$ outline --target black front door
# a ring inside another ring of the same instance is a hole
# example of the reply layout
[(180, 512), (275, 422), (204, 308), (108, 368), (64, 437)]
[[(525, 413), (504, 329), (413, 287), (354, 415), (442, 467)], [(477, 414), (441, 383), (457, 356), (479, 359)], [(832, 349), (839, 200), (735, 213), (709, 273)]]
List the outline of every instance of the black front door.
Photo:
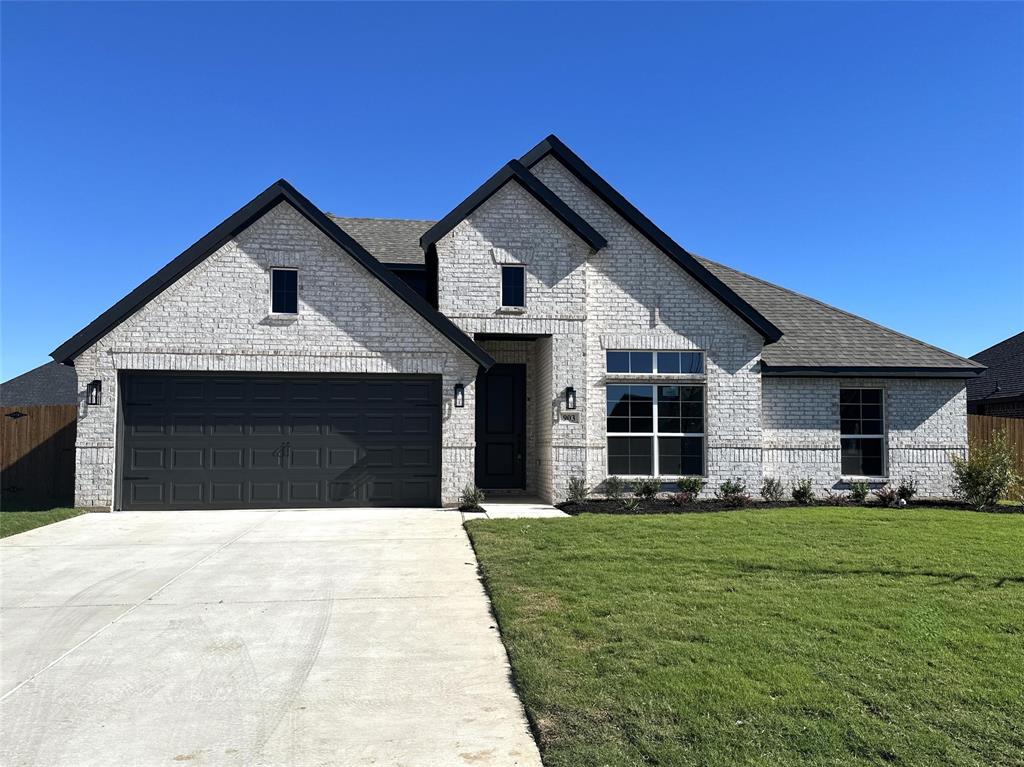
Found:
[(476, 436), (476, 483), (482, 489), (525, 489), (525, 364), (495, 364), (491, 369), (479, 375), (477, 387)]

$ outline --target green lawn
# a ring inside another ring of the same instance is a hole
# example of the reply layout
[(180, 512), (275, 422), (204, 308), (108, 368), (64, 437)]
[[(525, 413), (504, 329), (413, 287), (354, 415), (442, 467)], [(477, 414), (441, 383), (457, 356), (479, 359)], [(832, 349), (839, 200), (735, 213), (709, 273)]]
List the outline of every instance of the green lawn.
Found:
[(1024, 765), (1024, 516), (956, 511), (810, 508), (661, 516), (581, 516), (570, 519), (480, 520), (468, 522), (519, 686), (549, 767), (616, 765)]
[(41, 511), (0, 511), (0, 538), (24, 532), (34, 528), (46, 525), (76, 516), (85, 512), (85, 509), (67, 508), (57, 508)]

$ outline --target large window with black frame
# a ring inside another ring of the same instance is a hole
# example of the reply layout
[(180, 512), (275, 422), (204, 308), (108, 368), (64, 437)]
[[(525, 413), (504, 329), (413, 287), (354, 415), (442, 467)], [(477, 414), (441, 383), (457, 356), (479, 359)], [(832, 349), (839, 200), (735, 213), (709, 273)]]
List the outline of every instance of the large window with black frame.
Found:
[[(607, 355), (607, 426), (608, 471), (609, 475), (673, 477), (704, 474), (705, 438), (705, 387), (703, 381), (704, 361), (702, 352), (609, 351)], [(616, 374), (626, 378), (636, 374), (650, 375), (653, 380), (641, 382), (614, 382)], [(675, 376), (679, 380), (663, 380), (667, 376)]]
[(841, 471), (844, 476), (885, 477), (885, 427), (883, 393), (881, 388), (841, 388), (840, 396)]

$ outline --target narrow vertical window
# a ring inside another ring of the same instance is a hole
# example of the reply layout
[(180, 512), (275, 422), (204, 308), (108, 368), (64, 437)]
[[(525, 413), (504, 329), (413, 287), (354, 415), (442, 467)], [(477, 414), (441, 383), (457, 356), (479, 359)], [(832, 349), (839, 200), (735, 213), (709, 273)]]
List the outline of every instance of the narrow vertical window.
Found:
[(501, 289), (501, 303), (503, 307), (523, 307), (525, 303), (525, 268), (521, 266), (501, 266), (501, 273), (502, 282)]
[(844, 475), (878, 477), (885, 476), (885, 432), (882, 390), (865, 388), (840, 389), (841, 470)]
[(298, 313), (297, 290), (297, 270), (291, 269), (272, 269), (271, 278), (272, 305), (271, 309), (272, 313), (289, 314), (294, 314)]

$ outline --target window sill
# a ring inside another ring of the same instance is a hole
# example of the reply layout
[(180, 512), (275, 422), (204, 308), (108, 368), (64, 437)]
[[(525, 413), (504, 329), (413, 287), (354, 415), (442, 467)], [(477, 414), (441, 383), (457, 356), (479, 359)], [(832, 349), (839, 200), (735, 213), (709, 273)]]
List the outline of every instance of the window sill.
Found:
[(300, 315), (297, 313), (275, 313), (271, 312), (264, 317), (259, 323), (265, 325), (283, 326), (293, 324), (297, 322)]
[(664, 483), (669, 484), (673, 483), (682, 478), (694, 478), (707, 479), (707, 475), (664, 475), (653, 477), (650, 475), (624, 475), (608, 474), (605, 478), (614, 477), (626, 481), (634, 481), (641, 480), (656, 479)]
[(840, 482), (845, 483), (864, 482), (869, 483), (886, 483), (890, 481), (890, 478), (886, 476), (870, 476), (848, 475), (842, 475), (840, 478)]
[(496, 311), (496, 313), (503, 314), (526, 314), (526, 307), (506, 306), (500, 306)]
[(605, 381), (609, 383), (622, 382), (671, 382), (675, 381), (688, 382), (704, 382), (706, 379), (706, 373), (605, 373)]

